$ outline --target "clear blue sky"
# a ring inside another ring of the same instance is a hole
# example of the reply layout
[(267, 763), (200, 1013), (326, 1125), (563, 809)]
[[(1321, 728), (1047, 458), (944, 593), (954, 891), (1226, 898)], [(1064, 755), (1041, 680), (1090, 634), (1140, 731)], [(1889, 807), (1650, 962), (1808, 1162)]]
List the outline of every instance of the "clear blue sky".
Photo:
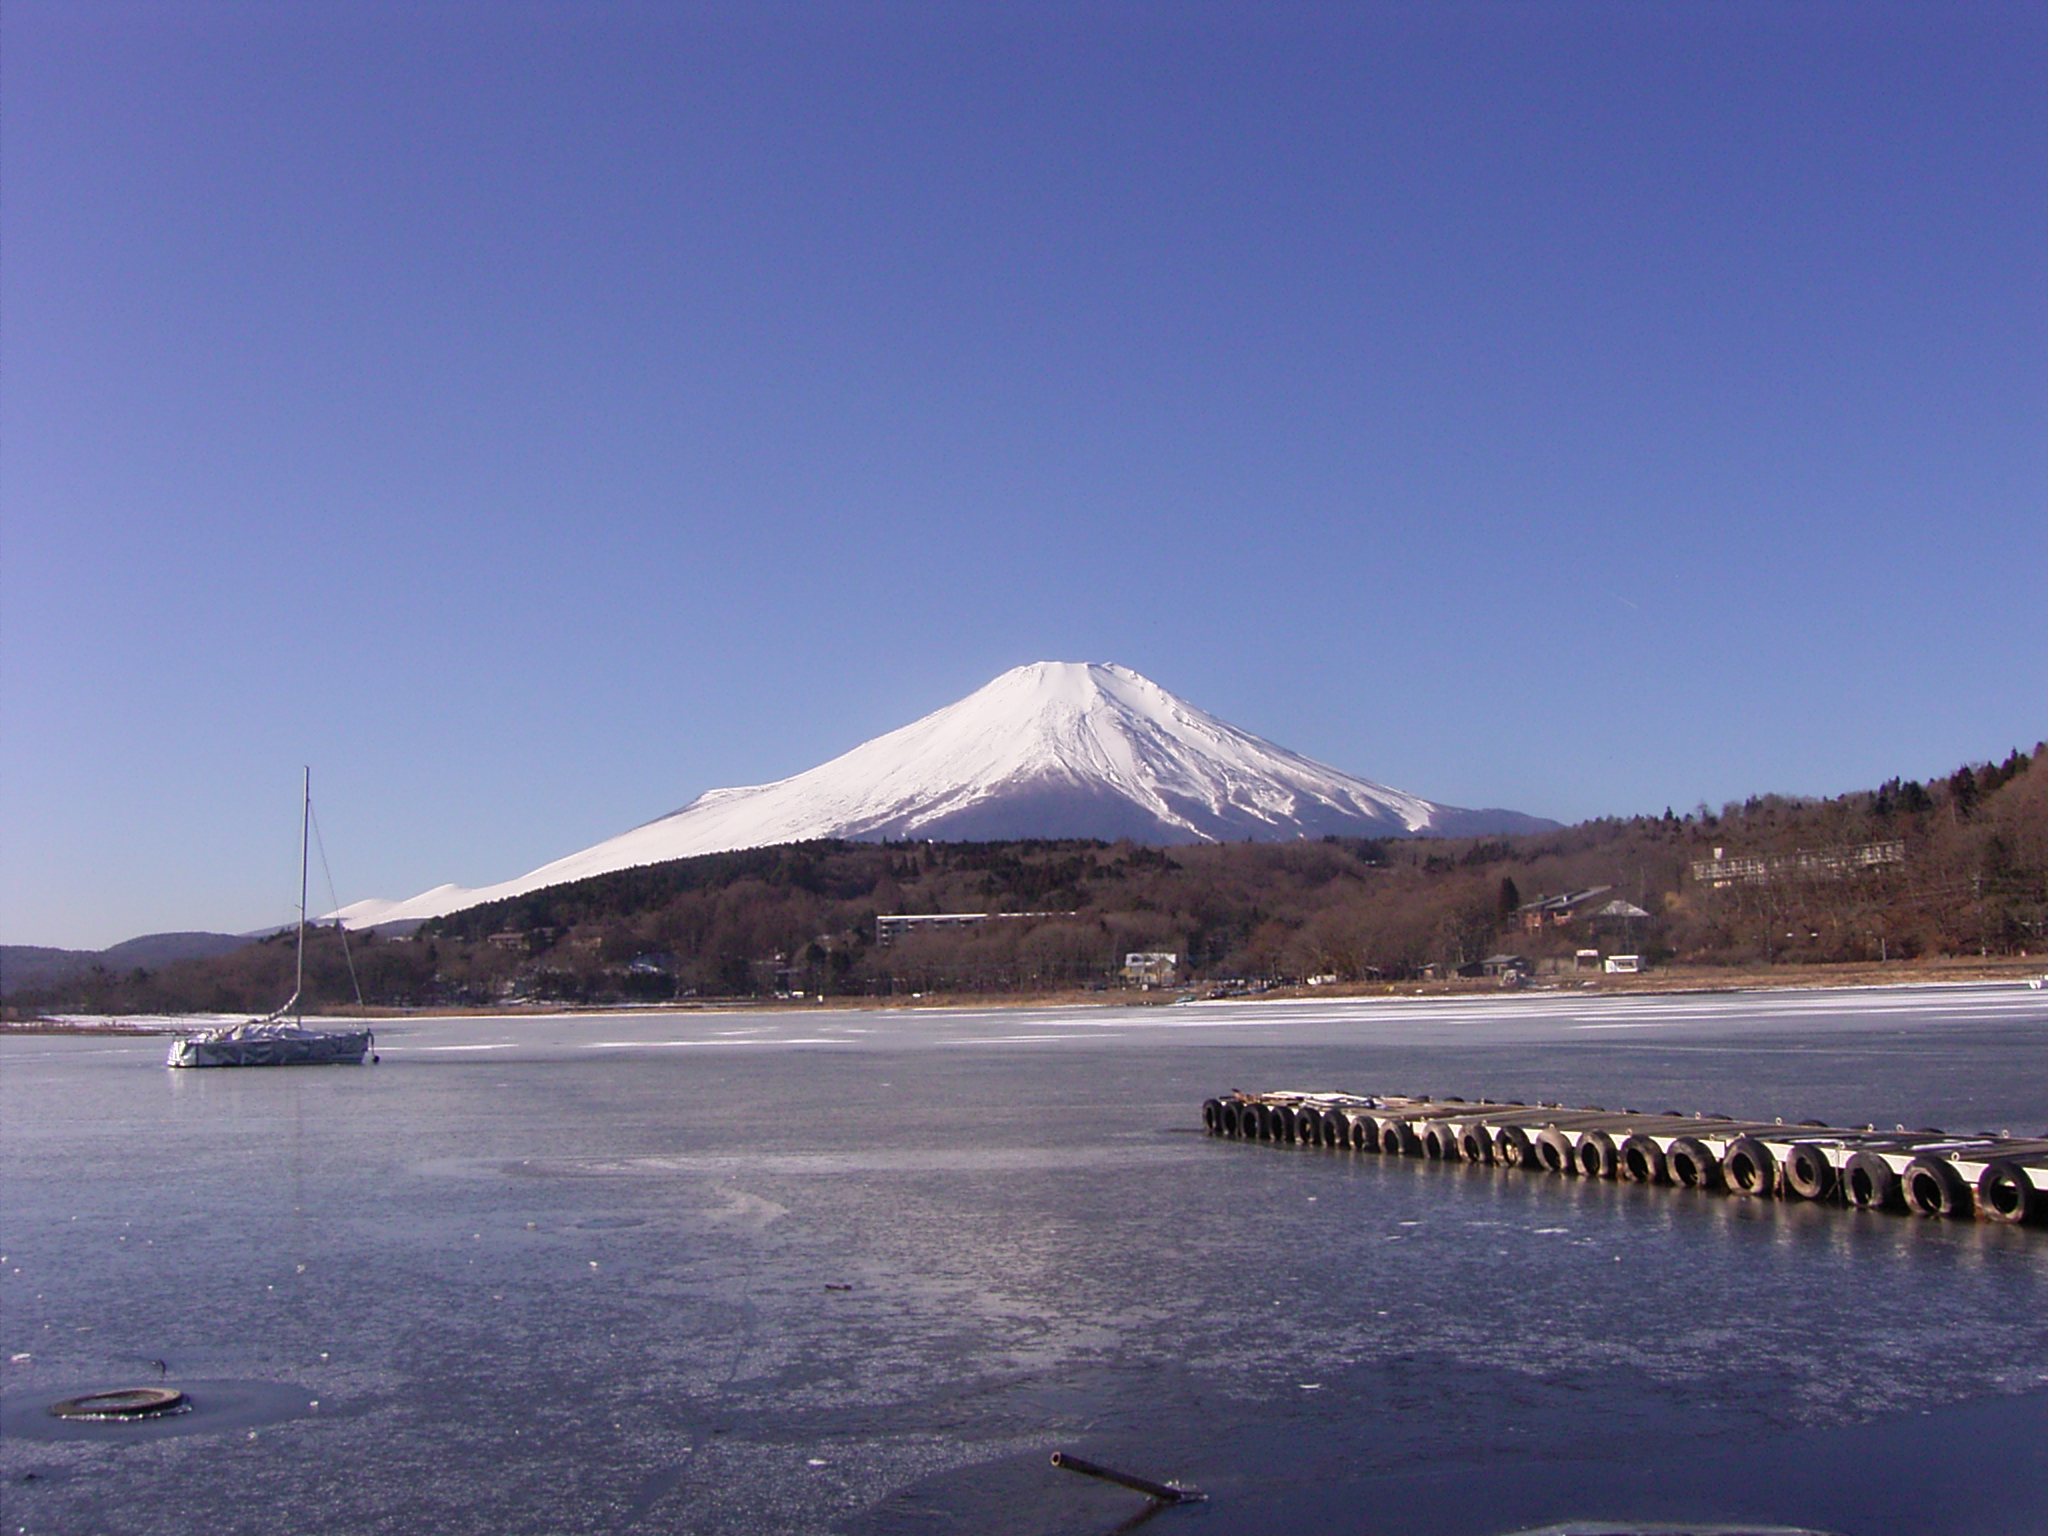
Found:
[(244, 929), (291, 914), (298, 768), (308, 762), (342, 900), (507, 878), (724, 786), (785, 777), (1037, 659), (1118, 661), (1281, 745), (1438, 800), (1579, 819), (1940, 774), (2048, 736), (2048, 6), (2029, 4), (726, 4), (10, 1), (0, 16), (0, 306), (0, 938), (87, 948), (167, 928)]

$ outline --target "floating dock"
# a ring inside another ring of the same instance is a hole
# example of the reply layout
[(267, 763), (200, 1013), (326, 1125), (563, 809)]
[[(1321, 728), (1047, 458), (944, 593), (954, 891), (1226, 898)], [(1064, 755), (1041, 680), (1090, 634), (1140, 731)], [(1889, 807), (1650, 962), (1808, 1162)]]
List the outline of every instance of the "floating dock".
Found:
[(1359, 1153), (1495, 1165), (1540, 1174), (1663, 1184), (1757, 1198), (1801, 1199), (1869, 1209), (2015, 1224), (2048, 1225), (2048, 1138), (2015, 1137), (2008, 1132), (1957, 1137), (1935, 1129), (1838, 1128), (1821, 1123), (1745, 1122), (1719, 1116), (1500, 1102), (1296, 1091), (1234, 1092), (1202, 1104), (1204, 1126), (1214, 1136)]

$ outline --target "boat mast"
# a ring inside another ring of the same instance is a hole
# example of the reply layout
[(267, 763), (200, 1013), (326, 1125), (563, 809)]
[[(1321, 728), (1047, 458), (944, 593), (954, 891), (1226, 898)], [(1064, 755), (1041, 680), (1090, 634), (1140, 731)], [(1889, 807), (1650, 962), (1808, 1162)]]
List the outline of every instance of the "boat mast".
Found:
[(310, 765), (304, 767), (304, 782), (302, 803), (301, 887), (298, 926), (295, 989), (293, 999), (296, 1020), (303, 1022), (303, 987), (308, 871), (308, 848), (310, 821)]

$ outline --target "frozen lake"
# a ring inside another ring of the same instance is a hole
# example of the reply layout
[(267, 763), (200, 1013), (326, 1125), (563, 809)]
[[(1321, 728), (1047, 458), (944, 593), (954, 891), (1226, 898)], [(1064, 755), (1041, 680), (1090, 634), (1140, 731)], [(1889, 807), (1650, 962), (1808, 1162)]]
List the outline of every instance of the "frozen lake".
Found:
[[(1053, 1449), (1201, 1487), (1210, 1503), (1161, 1511), (1147, 1532), (1249, 1533), (1298, 1528), (1478, 1536), (1569, 1517), (1766, 1520), (1865, 1536), (2048, 1532), (2048, 1234), (1206, 1138), (1199, 1103), (1232, 1086), (1446, 1094), (2027, 1133), (2048, 1131), (2048, 993), (1994, 986), (1857, 992), (930, 1012), (675, 1013), (384, 1023), (377, 1067), (168, 1073), (161, 1042), (41, 1036), (0, 1041), (0, 1338), (5, 1340), (5, 1524), (22, 1531), (1109, 1533), (1142, 1508), (1134, 1496), (1051, 1469)], [(199, 1411), (146, 1426), (63, 1426), (41, 1412), (57, 1396), (158, 1380), (157, 1360)]]

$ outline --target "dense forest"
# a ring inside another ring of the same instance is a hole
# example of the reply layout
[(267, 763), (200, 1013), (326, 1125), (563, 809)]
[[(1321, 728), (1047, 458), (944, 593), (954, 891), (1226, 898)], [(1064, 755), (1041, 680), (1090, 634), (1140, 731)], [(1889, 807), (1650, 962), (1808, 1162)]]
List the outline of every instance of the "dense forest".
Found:
[[(320, 929), (308, 938), (309, 994), (317, 1006), (444, 1006), (516, 1000), (590, 1002), (708, 997), (1030, 993), (1123, 986), (1126, 954), (1175, 954), (1174, 983), (1216, 989), (1318, 980), (1353, 982), (1472, 974), (1513, 954), (1531, 971), (1572, 969), (1590, 954), (1637, 953), (1650, 966), (1862, 962), (1967, 954), (2039, 955), (2048, 944), (2048, 747), (1923, 783), (1902, 780), (1828, 800), (1772, 796), (1658, 817), (1608, 818), (1542, 834), (1471, 840), (1367, 840), (1148, 847), (1122, 842), (889, 843), (813, 842), (700, 857), (606, 875), (459, 912), (403, 936)], [(11, 1012), (237, 1012), (269, 1009), (289, 992), (294, 947), (288, 933), (216, 958), (119, 971), (100, 967), (78, 982), (16, 995)], [(984, 921), (888, 926), (880, 915), (978, 914)]]

